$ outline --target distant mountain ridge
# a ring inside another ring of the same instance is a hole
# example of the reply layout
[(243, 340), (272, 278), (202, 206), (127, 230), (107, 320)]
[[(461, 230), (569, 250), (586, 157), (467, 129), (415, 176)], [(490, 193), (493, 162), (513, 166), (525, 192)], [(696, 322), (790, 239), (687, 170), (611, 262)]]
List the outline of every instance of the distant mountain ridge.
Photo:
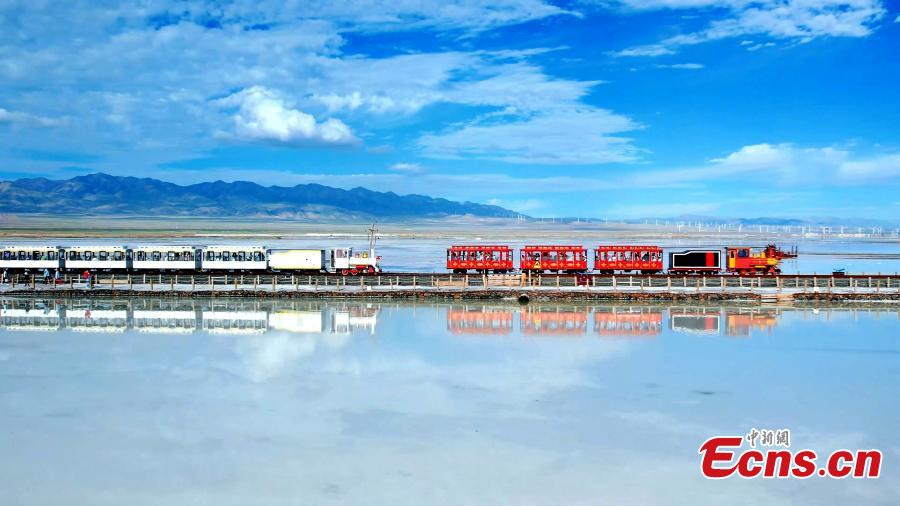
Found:
[(520, 214), (498, 206), (456, 201), (419, 195), (399, 195), (392, 192), (378, 192), (359, 187), (347, 190), (316, 184), (302, 184), (291, 187), (266, 186), (244, 181), (227, 182), (219, 181), (194, 184), (184, 186), (151, 178), (126, 177), (97, 173), (64, 180), (32, 178), (0, 182), (0, 213), (34, 213), (82, 215), (121, 215), (161, 216), (311, 218), (326, 219), (346, 217), (401, 218), (467, 215), (482, 217), (514, 217)]

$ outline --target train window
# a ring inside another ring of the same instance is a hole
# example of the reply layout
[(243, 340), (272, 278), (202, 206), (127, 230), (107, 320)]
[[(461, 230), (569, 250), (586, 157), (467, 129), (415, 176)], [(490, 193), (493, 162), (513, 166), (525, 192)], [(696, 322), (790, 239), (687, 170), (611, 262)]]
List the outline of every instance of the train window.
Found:
[(85, 251), (84, 253), (83, 251), (83, 259), (87, 261), (92, 260), (93, 256), (93, 252), (89, 251)]
[(48, 252), (48, 259), (51, 260), (57, 260), (58, 258), (58, 252), (56, 251), (52, 251)]
[(189, 251), (186, 251), (183, 256), (183, 260), (188, 261), (192, 261), (193, 259), (193, 253)]
[(221, 254), (221, 260), (224, 261), (230, 261), (231, 259), (231, 253), (228, 251), (223, 251), (219, 254), (217, 254), (217, 260)]
[(123, 252), (121, 251), (114, 251), (112, 257), (114, 261), (122, 261), (124, 258)]
[(245, 252), (242, 251), (240, 252), (235, 253), (235, 260), (238, 261), (245, 261), (247, 256)]
[(741, 258), (745, 258), (749, 256), (749, 250), (747, 249), (742, 249), (738, 251), (738, 257)]
[(254, 254), (254, 259), (257, 261), (264, 261), (264, 253), (260, 251), (259, 251)]

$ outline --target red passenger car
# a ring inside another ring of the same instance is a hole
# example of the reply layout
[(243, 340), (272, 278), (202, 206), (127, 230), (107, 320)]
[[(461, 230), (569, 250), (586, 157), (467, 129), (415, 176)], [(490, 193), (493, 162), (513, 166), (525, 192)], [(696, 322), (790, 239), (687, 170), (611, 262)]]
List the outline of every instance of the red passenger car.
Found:
[(638, 271), (644, 274), (660, 273), (663, 269), (663, 250), (657, 246), (627, 246), (597, 246), (594, 257), (594, 270), (600, 273), (610, 274), (619, 271)]
[(511, 272), (513, 268), (513, 251), (509, 246), (499, 245), (464, 245), (460, 246), (454, 245), (447, 249), (447, 269), (457, 273), (466, 273), (469, 269), (484, 273), (490, 272), (499, 273)]
[(588, 268), (587, 251), (582, 245), (547, 245), (545, 246), (526, 246), (521, 250), (520, 267), (522, 271), (541, 272), (549, 271), (573, 273), (579, 273), (586, 272)]

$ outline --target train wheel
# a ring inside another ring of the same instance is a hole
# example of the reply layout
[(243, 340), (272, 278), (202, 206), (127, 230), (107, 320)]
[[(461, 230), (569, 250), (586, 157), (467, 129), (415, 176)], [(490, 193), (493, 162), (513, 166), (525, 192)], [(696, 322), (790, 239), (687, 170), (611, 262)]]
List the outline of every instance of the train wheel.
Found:
[(343, 276), (347, 276), (349, 272), (347, 269), (342, 269), (341, 271), (341, 275)]
[(355, 276), (359, 275), (359, 270), (355, 268), (354, 268), (350, 271), (353, 276)]

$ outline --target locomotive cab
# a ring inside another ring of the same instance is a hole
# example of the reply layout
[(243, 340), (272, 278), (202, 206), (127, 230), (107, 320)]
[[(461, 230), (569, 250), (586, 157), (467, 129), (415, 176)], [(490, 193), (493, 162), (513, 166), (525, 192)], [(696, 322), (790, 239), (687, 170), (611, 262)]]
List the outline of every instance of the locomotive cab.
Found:
[(752, 248), (743, 246), (726, 248), (727, 271), (735, 274), (746, 275), (750, 274), (759, 275), (765, 274), (770, 275), (778, 274), (781, 270), (777, 267), (780, 261), (780, 257), (767, 248), (759, 253), (754, 253)]

